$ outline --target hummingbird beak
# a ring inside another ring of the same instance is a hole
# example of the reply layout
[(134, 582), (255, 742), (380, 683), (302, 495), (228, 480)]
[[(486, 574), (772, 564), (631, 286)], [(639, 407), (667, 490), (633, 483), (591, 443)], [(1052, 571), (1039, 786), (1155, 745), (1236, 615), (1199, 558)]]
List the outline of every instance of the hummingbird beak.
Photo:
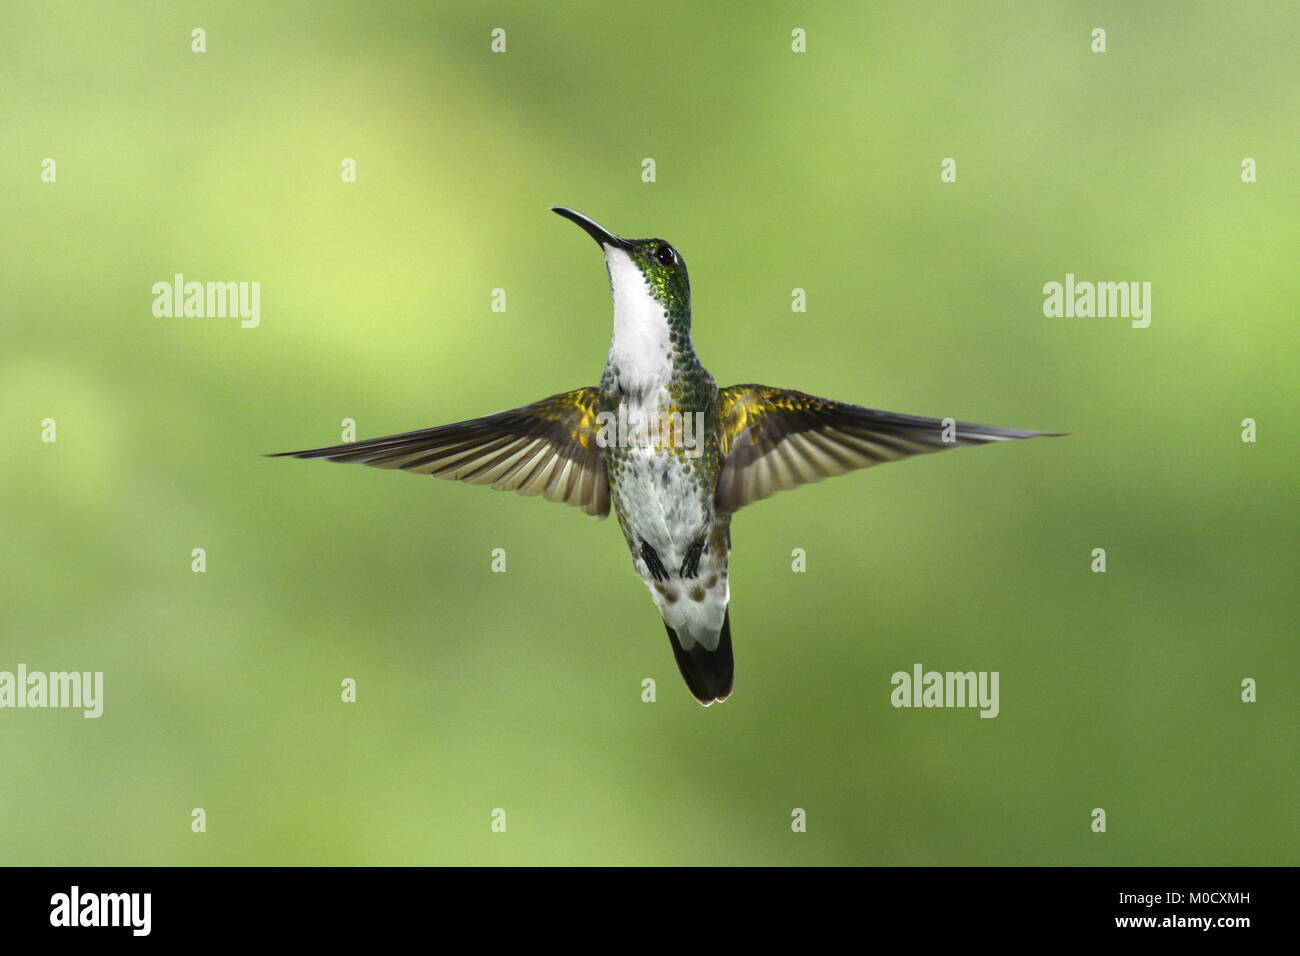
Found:
[(609, 246), (626, 250), (632, 245), (627, 241), (611, 233), (594, 221), (580, 213), (567, 207), (553, 207), (552, 211), (576, 223), (597, 241), (602, 247)]

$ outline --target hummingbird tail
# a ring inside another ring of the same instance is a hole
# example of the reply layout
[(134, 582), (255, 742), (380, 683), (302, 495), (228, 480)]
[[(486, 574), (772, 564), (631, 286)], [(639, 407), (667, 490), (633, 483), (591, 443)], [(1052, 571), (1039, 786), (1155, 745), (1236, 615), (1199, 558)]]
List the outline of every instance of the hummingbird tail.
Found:
[(684, 650), (675, 630), (665, 620), (665, 625), (679, 669), (692, 695), (706, 708), (716, 701), (725, 700), (732, 692), (734, 680), (734, 662), (730, 632), (728, 608), (725, 614), (716, 649), (711, 651), (699, 643), (695, 643), (688, 649)]

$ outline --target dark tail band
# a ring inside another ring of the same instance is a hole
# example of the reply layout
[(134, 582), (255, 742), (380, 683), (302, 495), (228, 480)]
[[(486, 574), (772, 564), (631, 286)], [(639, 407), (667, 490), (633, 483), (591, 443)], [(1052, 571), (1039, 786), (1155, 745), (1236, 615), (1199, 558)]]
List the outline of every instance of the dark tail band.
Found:
[(709, 651), (698, 643), (688, 650), (683, 650), (674, 629), (665, 624), (679, 669), (692, 695), (706, 707), (717, 701), (725, 700), (732, 692), (734, 681), (734, 662), (730, 632), (728, 608), (724, 615), (724, 619), (716, 651)]

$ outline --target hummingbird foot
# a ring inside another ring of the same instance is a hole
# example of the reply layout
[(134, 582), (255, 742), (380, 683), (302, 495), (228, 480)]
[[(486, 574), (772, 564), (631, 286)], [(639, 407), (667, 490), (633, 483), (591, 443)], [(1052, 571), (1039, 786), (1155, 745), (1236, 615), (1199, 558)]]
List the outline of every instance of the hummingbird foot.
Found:
[(656, 581), (662, 582), (668, 578), (669, 573), (663, 564), (661, 558), (652, 546), (643, 540), (641, 544), (641, 556), (649, 571)]
[(695, 578), (698, 573), (699, 564), (705, 544), (705, 538), (701, 537), (692, 543), (685, 555), (678, 573), (680, 578)]

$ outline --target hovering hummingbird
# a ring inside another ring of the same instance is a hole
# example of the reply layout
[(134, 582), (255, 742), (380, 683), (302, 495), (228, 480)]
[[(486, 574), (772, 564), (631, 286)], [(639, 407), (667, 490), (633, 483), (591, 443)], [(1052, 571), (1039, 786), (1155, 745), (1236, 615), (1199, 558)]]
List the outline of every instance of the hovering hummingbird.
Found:
[(614, 304), (613, 335), (600, 385), (561, 393), (523, 407), (464, 422), (335, 446), (275, 455), (353, 462), (479, 484), (575, 505), (595, 519), (606, 518), (612, 505), (634, 562), (663, 618), (678, 667), (692, 695), (704, 706), (726, 699), (733, 689), (734, 666), (729, 617), (730, 521), (737, 509), (781, 491), (853, 470), (947, 448), (1050, 434), (947, 421), (875, 410), (784, 389), (748, 383), (720, 389), (697, 357), (692, 342), (688, 268), (677, 250), (663, 239), (623, 239), (572, 209), (556, 206), (553, 211), (581, 226), (603, 249)]

